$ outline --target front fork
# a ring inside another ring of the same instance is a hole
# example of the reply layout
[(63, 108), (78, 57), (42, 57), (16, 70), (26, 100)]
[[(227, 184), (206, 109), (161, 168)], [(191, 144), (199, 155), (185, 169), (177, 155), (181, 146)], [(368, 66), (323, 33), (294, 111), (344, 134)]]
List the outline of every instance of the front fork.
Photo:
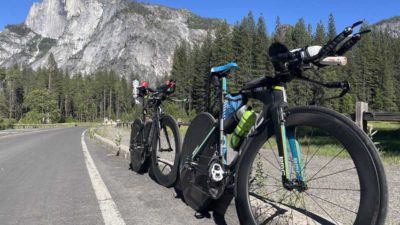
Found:
[[(271, 111), (274, 125), (275, 136), (277, 144), (279, 155), (279, 161), (282, 177), (282, 182), (284, 187), (291, 190), (295, 188), (299, 190), (302, 189), (302, 190), (306, 189), (306, 182), (304, 170), (306, 166), (303, 164), (302, 155), (299, 142), (297, 137), (296, 128), (286, 128), (285, 123), (286, 116), (284, 110), (287, 104), (287, 100), (286, 93), (284, 87), (280, 86), (274, 86), (274, 95), (276, 102), (284, 103), (273, 106)], [(295, 180), (291, 176), (291, 168), (290, 157), (289, 153), (292, 157), (294, 169), (296, 176)], [(290, 147), (290, 154), (289, 152), (289, 146)]]

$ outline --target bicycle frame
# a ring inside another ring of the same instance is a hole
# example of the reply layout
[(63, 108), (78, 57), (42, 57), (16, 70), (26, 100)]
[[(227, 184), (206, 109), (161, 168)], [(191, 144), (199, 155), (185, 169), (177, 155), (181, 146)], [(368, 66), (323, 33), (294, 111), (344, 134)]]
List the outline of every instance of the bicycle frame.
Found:
[[(218, 129), (218, 150), (217, 155), (221, 162), (229, 168), (231, 175), (235, 169), (237, 164), (240, 160), (239, 158), (244, 152), (249, 150), (248, 144), (252, 142), (263, 144), (265, 140), (260, 143), (258, 134), (268, 131), (266, 134), (269, 138), (273, 132), (276, 138), (282, 175), (282, 182), (284, 186), (289, 189), (293, 189), (296, 184), (304, 187), (306, 180), (304, 171), (304, 167), (302, 159), (302, 154), (295, 130), (289, 129), (287, 130), (285, 126), (285, 115), (284, 110), (288, 107), (286, 91), (284, 87), (280, 85), (271, 85), (241, 92), (245, 97), (256, 99), (264, 103), (263, 109), (259, 118), (256, 123), (252, 128), (246, 139), (241, 146), (239, 153), (232, 161), (231, 165), (227, 165), (227, 161), (225, 153), (226, 141), (227, 136), (223, 130), (224, 120), (222, 114), (223, 108), (224, 96), (227, 92), (226, 78), (223, 76), (222, 81), (217, 88), (217, 98), (221, 99), (219, 106), (220, 111), (219, 115), (219, 119), (216, 125), (211, 129), (206, 137), (199, 146), (198, 145), (192, 155), (192, 161), (201, 153), (205, 145), (209, 140), (214, 132)], [(296, 175), (296, 183), (292, 180), (290, 172), (289, 154), (291, 154), (294, 162)], [(265, 139), (265, 134), (262, 138)]]
[(304, 171), (305, 165), (303, 165), (302, 154), (296, 132), (295, 130), (286, 128), (285, 121), (286, 116), (284, 111), (288, 108), (286, 91), (284, 87), (280, 85), (266, 85), (268, 86), (255, 89), (241, 92), (249, 98), (253, 98), (263, 102), (263, 109), (261, 115), (256, 124), (251, 130), (245, 141), (242, 145), (240, 151), (244, 152), (249, 150), (245, 143), (252, 142), (261, 142), (261, 146), (264, 142), (265, 137), (260, 139), (256, 134), (261, 133), (265, 130), (268, 131), (267, 136), (270, 137), (273, 131), (277, 144), (280, 162), (279, 162), (282, 175), (282, 179), (283, 185), (287, 188), (292, 189), (295, 185), (290, 173), (291, 169), (290, 168), (289, 158), (291, 153), (294, 163), (294, 170), (296, 173), (296, 183), (301, 186), (305, 186), (306, 179)]
[[(160, 106), (161, 103), (157, 102), (153, 104), (154, 111), (155, 113), (152, 119), (153, 123), (152, 123), (148, 137), (145, 137), (145, 132), (142, 132), (143, 136), (142, 135), (142, 140), (143, 142), (146, 146), (147, 147), (151, 146), (153, 136), (157, 128), (159, 130), (161, 126), (160, 123), (160, 119), (162, 118), (163, 112)], [(144, 125), (142, 129), (145, 129), (145, 125), (147, 120), (147, 108), (149, 104), (148, 101), (148, 97), (146, 97), (147, 99), (144, 103), (142, 111), (142, 117), (143, 123)]]

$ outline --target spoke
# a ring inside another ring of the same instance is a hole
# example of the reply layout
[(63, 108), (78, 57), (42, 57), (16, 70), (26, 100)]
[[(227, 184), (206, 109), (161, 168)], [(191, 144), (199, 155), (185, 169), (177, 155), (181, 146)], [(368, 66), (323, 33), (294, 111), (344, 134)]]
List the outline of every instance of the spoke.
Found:
[(278, 165), (280, 165), (278, 158), (276, 155), (274, 150), (271, 144), (270, 140), (268, 140), (268, 143), (270, 147), (271, 151), (272, 151)]
[(320, 197), (310, 193), (306, 193), (307, 195), (312, 196), (326, 202), (331, 204), (337, 207), (353, 213), (357, 215), (357, 212), (355, 212), (349, 209), (339, 205), (339, 204), (332, 202)]
[(276, 169), (279, 171), (282, 170), (276, 166), (269, 160), (260, 153), (260, 156), (266, 160), (268, 162)]
[[(302, 195), (298, 194), (301, 196), (301, 200), (300, 202), (302, 205), (305, 211), (307, 223), (307, 225), (309, 224), (309, 218), (308, 220), (309, 216), (309, 212), (306, 207), (306, 205), (304, 199), (304, 195)], [(315, 225), (315, 221), (313, 219), (313, 221)]]
[[(287, 191), (289, 192), (286, 192), (283, 198), (281, 199), (280, 200), (278, 203), (281, 208), (282, 205), (286, 205), (282, 203), (284, 202), (283, 201), (288, 198), (291, 199), (292, 196), (294, 192), (290, 191), (292, 192)], [(289, 196), (285, 197), (287, 193), (290, 193)], [(280, 221), (280, 217), (281, 218), (280, 216), (277, 222)]]
[(342, 188), (344, 189), (338, 188), (327, 188), (321, 187), (323, 188), (318, 188), (308, 187), (308, 189), (324, 190), (328, 190), (341, 191), (351, 191), (358, 192), (362, 191), (358, 189), (350, 189)]
[(269, 177), (276, 181), (276, 182), (281, 183), (282, 181), (277, 178), (275, 178), (275, 177), (268, 174), (265, 174), (265, 176)]
[(357, 167), (353, 167), (353, 168), (346, 169), (333, 173), (321, 176), (314, 178), (308, 180), (308, 182), (323, 178), (324, 178), (335, 175), (341, 173), (355, 169)]
[[(271, 203), (269, 202), (277, 203), (278, 205), (278, 206), (271, 204), (273, 205), (269, 208), (274, 208), (279, 212), (277, 212), (273, 215), (272, 215), (268, 218), (262, 223), (260, 224), (266, 224), (270, 222), (274, 217), (278, 217), (278, 219), (275, 224), (279, 224), (280, 219), (283, 217), (279, 216), (280, 212), (279, 208), (280, 209), (282, 210), (281, 206), (285, 204), (282, 204), (282, 202), (287, 198), (292, 196), (293, 192), (286, 191), (282, 198), (277, 201), (266, 198), (256, 194), (253, 194), (253, 196), (258, 198), (258, 199), (263, 201), (269, 204)], [(290, 194), (288, 197), (287, 194), (290, 193)]]
[(308, 141), (307, 139), (308, 145), (306, 157), (306, 161), (305, 159), (306, 164), (308, 164), (308, 156), (310, 152), (310, 141), (314, 131), (314, 130), (312, 127), (311, 133), (311, 137), (308, 137)]
[(330, 216), (330, 214), (317, 202), (310, 196), (312, 195), (307, 194), (309, 193), (303, 192), (308, 195), (313, 202), (315, 202), (318, 207), (323, 210), (325, 214), (327, 214), (330, 218), (331, 219), (336, 223), (334, 224), (339, 224), (337, 221), (332, 218), (332, 216)]
[[(268, 174), (267, 172), (263, 177), (264, 178), (268, 178), (269, 177), (276, 181), (277, 183), (281, 183), (282, 181), (279, 179), (273, 176)], [(255, 175), (253, 179), (250, 179), (252, 180), (256, 179)]]
[[(320, 146), (312, 155), (308, 161), (307, 160), (306, 162), (303, 168), (303, 171), (301, 172), (304, 172), (308, 165), (314, 157), (316, 154), (321, 148)], [(308, 157), (308, 155), (307, 153), (306, 159), (306, 161)]]
[(309, 180), (311, 180), (324, 169), (334, 160), (345, 150), (345, 148), (341, 148), (343, 149), (337, 153), (339, 154), (337, 154), (327, 163), (319, 170), (312, 176), (311, 177)]

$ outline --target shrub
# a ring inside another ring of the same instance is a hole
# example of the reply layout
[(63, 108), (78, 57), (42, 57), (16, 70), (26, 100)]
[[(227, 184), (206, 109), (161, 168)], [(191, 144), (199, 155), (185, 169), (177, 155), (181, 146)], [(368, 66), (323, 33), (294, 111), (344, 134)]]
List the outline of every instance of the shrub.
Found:
[(15, 120), (11, 119), (11, 120), (3, 118), (0, 118), (0, 130), (9, 129), (13, 128), (14, 124), (15, 124)]
[(17, 34), (23, 36), (27, 35), (31, 30), (24, 24), (20, 24), (16, 25), (7, 25), (5, 28), (9, 30), (9, 31)]
[(41, 113), (39, 113), (35, 111), (31, 111), (27, 113), (26, 113), (20, 121), (20, 123), (25, 124), (41, 124), (43, 119), (44, 117), (45, 119), (45, 115)]

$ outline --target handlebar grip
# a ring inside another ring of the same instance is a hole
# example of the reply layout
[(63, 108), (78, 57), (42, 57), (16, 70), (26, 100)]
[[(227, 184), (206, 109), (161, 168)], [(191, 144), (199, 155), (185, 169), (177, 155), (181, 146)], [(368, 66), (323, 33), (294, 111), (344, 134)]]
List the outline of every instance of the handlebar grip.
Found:
[(338, 35), (332, 40), (328, 42), (325, 46), (323, 46), (319, 53), (315, 58), (313, 57), (309, 60), (312, 61), (318, 59), (324, 58), (332, 53), (338, 45), (348, 37), (352, 32), (353, 31), (351, 27), (347, 27), (345, 30)]
[(361, 35), (358, 34), (358, 35), (353, 36), (353, 37), (344, 43), (341, 48), (337, 51), (337, 55), (341, 56), (345, 54), (348, 51), (356, 44), (357, 44), (360, 39), (361, 41)]

